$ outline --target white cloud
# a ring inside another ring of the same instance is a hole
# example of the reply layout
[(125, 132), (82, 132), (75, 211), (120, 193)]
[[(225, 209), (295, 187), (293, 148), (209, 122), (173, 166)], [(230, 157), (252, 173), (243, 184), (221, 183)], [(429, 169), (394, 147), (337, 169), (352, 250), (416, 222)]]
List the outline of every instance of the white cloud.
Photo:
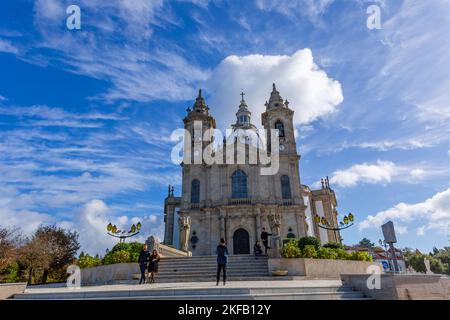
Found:
[(449, 171), (448, 169), (422, 165), (399, 165), (389, 161), (383, 161), (379, 160), (375, 163), (367, 163), (357, 164), (345, 169), (334, 171), (330, 179), (330, 183), (342, 187), (354, 187), (361, 183), (372, 184), (386, 184), (395, 181), (410, 183), (416, 183), (426, 178), (443, 174)]
[(374, 215), (370, 215), (363, 221), (359, 225), (359, 229), (362, 230), (369, 228), (379, 228), (385, 221), (392, 220), (395, 222), (406, 223), (404, 222), (412, 223), (417, 226), (420, 225), (416, 231), (417, 235), (424, 235), (426, 231), (436, 231), (444, 234), (450, 232), (450, 189), (447, 189), (420, 203), (412, 204), (400, 203), (389, 209), (378, 213)]
[(416, 106), (418, 111), (411, 114), (422, 121), (435, 122), (449, 121), (450, 116), (450, 93), (448, 89), (450, 82), (450, 40), (448, 33), (450, 26), (450, 16), (442, 13), (450, 11), (450, 2), (446, 0), (433, 1), (432, 5), (423, 1), (405, 0), (399, 9), (398, 13), (383, 23), (382, 38), (390, 52), (390, 57), (377, 79), (383, 91), (393, 90), (404, 100)]
[(19, 53), (19, 49), (13, 45), (10, 41), (2, 39), (0, 39), (0, 52), (10, 53), (13, 54), (17, 54)]
[(106, 248), (110, 248), (118, 242), (117, 238), (107, 235), (106, 227), (108, 223), (111, 223), (119, 228), (127, 229), (138, 222), (141, 222), (142, 228), (139, 235), (129, 239), (128, 241), (138, 241), (143, 242), (151, 235), (161, 238), (163, 229), (161, 220), (155, 215), (140, 217), (115, 216), (110, 207), (102, 200), (95, 199), (88, 202), (83, 208), (75, 219), (71, 226), (80, 233), (80, 238), (81, 250), (91, 254), (97, 254), (104, 255)]
[(269, 11), (274, 11), (282, 14), (293, 19), (294, 19), (300, 16), (305, 16), (309, 18), (311, 22), (315, 23), (319, 23), (319, 17), (324, 14), (329, 7), (335, 0), (291, 0), (287, 1), (283, 0), (256, 0), (256, 5), (260, 10)]
[(336, 111), (337, 107), (343, 100), (342, 88), (339, 82), (328, 77), (326, 73), (317, 66), (314, 62), (312, 53), (310, 49), (296, 51), (292, 56), (284, 55), (271, 56), (267, 55), (228, 56), (216, 67), (206, 85), (211, 98), (209, 102), (213, 116), (219, 121), (219, 125), (223, 128), (235, 122), (234, 114), (238, 109), (240, 98), (239, 94), (243, 88), (246, 94), (245, 98), (253, 115), (252, 122), (260, 126), (260, 114), (265, 111), (264, 103), (269, 98), (273, 82), (275, 82), (282, 97), (290, 101), (290, 107), (295, 111), (294, 120), (295, 125), (309, 123), (319, 118), (330, 114)]

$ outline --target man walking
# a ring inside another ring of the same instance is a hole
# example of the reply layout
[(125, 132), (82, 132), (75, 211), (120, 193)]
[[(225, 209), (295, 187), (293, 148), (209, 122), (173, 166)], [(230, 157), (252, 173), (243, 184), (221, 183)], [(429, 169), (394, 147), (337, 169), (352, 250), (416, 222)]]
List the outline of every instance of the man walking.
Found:
[(270, 248), (268, 244), (268, 237), (272, 235), (271, 233), (266, 232), (265, 228), (262, 228), (261, 239), (265, 248), (265, 254), (267, 257), (267, 252)]

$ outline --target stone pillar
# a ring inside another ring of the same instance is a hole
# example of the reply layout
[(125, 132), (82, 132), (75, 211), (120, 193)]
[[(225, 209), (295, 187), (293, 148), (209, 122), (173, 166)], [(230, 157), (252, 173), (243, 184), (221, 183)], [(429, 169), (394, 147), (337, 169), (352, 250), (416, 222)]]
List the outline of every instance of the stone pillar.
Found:
[(262, 231), (261, 224), (261, 210), (258, 206), (256, 209), (255, 221), (256, 225), (256, 240), (258, 240)]
[(175, 206), (166, 204), (165, 207), (165, 216), (164, 214), (165, 225), (164, 244), (169, 245), (173, 245), (173, 240), (174, 224)]
[(223, 209), (220, 209), (219, 218), (220, 237), (221, 238), (226, 238), (225, 233), (225, 213)]

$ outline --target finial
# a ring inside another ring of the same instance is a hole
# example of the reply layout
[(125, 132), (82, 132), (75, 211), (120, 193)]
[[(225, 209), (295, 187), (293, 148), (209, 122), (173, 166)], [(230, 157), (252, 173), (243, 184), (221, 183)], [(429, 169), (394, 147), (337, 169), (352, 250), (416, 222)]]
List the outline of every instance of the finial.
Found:
[(244, 102), (244, 96), (245, 94), (242, 90), (240, 96), (241, 94), (241, 102)]
[(199, 89), (198, 98), (200, 98), (202, 97), (202, 89), (201, 88)]
[(276, 86), (274, 82), (273, 85), (273, 91), (276, 91)]
[(170, 198), (170, 194), (171, 186), (169, 183), (168, 190), (168, 195)]
[(321, 181), (322, 189), (324, 189), (325, 188), (324, 181), (323, 177), (322, 179), (321, 177)]

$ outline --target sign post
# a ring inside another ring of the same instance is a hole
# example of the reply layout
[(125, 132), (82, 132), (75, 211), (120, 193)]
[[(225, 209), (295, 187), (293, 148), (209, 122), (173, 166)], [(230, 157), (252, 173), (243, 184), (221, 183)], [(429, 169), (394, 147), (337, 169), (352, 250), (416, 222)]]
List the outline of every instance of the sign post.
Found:
[(381, 226), (383, 227), (382, 228), (383, 234), (385, 241), (385, 242), (389, 244), (389, 247), (394, 266), (394, 271), (399, 273), (399, 269), (395, 250), (394, 245), (397, 241), (395, 233), (394, 225), (392, 221), (390, 221)]

